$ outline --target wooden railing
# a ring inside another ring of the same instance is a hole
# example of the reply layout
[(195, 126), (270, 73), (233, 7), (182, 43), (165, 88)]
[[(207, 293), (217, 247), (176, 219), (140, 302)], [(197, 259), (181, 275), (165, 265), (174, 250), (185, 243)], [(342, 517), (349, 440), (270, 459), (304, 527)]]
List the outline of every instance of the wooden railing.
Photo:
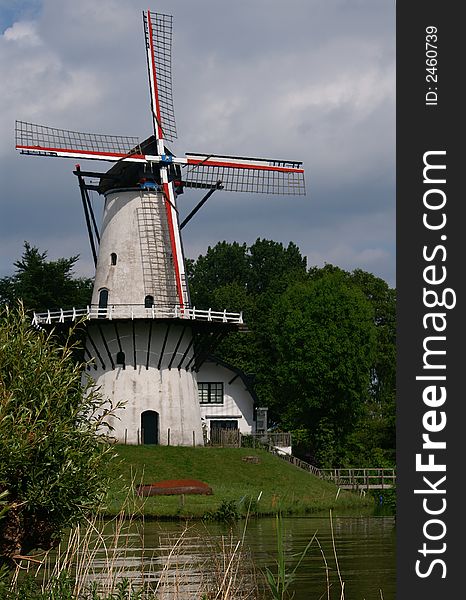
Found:
[(361, 491), (380, 489), (381, 490), (391, 488), (396, 485), (396, 473), (394, 468), (372, 468), (320, 469), (292, 455), (280, 451), (279, 448), (291, 447), (291, 434), (285, 433), (247, 434), (242, 436), (238, 430), (224, 430), (218, 429), (211, 433), (210, 445), (216, 446), (243, 447), (263, 448), (285, 461), (324, 480), (330, 481), (342, 489)]
[(252, 445), (267, 445), (275, 447), (286, 448), (290, 448), (292, 444), (291, 439), (291, 433), (287, 432), (277, 432), (275, 433), (266, 432), (262, 433), (247, 434), (243, 436), (252, 440)]
[(356, 468), (352, 469), (320, 469), (321, 478), (331, 481), (343, 489), (361, 490), (380, 489), (386, 489), (395, 486), (396, 482), (396, 478), (395, 469), (391, 468)]
[(283, 453), (277, 453), (275, 450), (274, 454), (284, 460), (303, 470), (307, 471), (312, 474), (322, 479), (321, 470), (314, 466), (292, 455), (287, 454)]

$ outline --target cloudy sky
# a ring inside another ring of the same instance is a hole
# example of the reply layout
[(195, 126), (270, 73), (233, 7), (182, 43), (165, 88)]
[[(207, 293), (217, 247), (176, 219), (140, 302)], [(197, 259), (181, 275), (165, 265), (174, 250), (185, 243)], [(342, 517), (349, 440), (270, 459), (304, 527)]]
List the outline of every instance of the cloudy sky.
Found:
[[(193, 259), (220, 240), (252, 243), (259, 237), (297, 244), (312, 266), (331, 263), (346, 269), (362, 268), (395, 284), (395, 0), (178, 0), (147, 0), (0, 0), (0, 277), (13, 271), (13, 261), (21, 256), (24, 240), (48, 252), (49, 259), (80, 254), (77, 273), (92, 276), (92, 262), (72, 160), (21, 156), (14, 149), (14, 119), (78, 131), (137, 136), (144, 140), (151, 132), (142, 14), (143, 8), (174, 15), (173, 66), (175, 113), (179, 138), (172, 147), (177, 155), (195, 151), (304, 161), (307, 195), (301, 198), (217, 192), (183, 231), (186, 254)], [(179, 208), (182, 219), (203, 194), (190, 191), (179, 197)], [(106, 170), (109, 164), (80, 161), (83, 168)], [(95, 213), (101, 214), (102, 200), (94, 197)]]

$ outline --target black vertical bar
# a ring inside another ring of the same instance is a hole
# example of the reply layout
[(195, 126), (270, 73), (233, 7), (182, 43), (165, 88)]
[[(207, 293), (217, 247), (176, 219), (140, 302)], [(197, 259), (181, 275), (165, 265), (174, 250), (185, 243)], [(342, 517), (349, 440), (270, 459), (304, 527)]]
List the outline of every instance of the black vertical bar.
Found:
[(194, 347), (194, 351), (192, 356), (186, 365), (185, 369), (188, 370), (192, 363), (195, 363), (198, 357), (202, 352), (204, 342), (209, 336), (209, 334), (202, 334), (197, 331), (193, 331)]
[(118, 345), (119, 349), (119, 352), (123, 352), (121, 341), (119, 334), (118, 327), (118, 321), (114, 320), (112, 320), (114, 327)]
[(186, 348), (186, 349), (177, 367), (178, 370), (181, 370), (182, 364), (184, 361), (186, 357), (194, 342), (194, 337), (192, 336), (190, 341)]
[(174, 350), (173, 351), (172, 356), (170, 360), (168, 365), (168, 369), (170, 370), (174, 361), (177, 352), (183, 338), (186, 330), (186, 326), (183, 326), (180, 337), (179, 338)]
[(115, 370), (115, 364), (109, 348), (104, 334), (101, 326), (99, 322), (98, 327), (98, 329), (103, 343), (108, 356), (113, 370), (114, 368)]
[(88, 209), (91, 219), (94, 231), (95, 239), (96, 239), (98, 244), (100, 244), (100, 236), (98, 227), (96, 222), (95, 215), (89, 194), (86, 193), (86, 197), (88, 208)]
[(157, 367), (158, 370), (160, 370), (162, 361), (166, 346), (170, 329), (170, 323), (168, 323), (163, 342), (161, 350)]
[(93, 235), (90, 221), (89, 206), (89, 201), (87, 192), (84, 180), (81, 174), (79, 165), (77, 165), (75, 173), (77, 174), (83, 207), (89, 240), (91, 247), (92, 254), (95, 267), (97, 263), (97, 254)]
[(462, 474), (463, 469), (465, 408), (463, 383), (464, 355), (464, 254), (464, 107), (459, 85), (463, 78), (463, 58), (464, 20), (461, 13), (461, 3), (426, 0), (397, 1), (397, 285), (398, 289), (397, 376), (397, 563), (398, 597), (428, 600), (457, 597), (464, 585), (463, 549), (464, 545)]
[(146, 370), (148, 370), (150, 359), (150, 350), (152, 334), (153, 321), (151, 320), (150, 322), (148, 336), (147, 356), (146, 363)]
[(133, 354), (134, 368), (136, 371), (137, 365), (136, 346), (135, 324), (134, 318), (132, 321), (132, 334), (133, 350)]
[(88, 326), (87, 331), (87, 337), (100, 361), (102, 369), (105, 369), (105, 364), (101, 355), (95, 343), (90, 334), (90, 329)]

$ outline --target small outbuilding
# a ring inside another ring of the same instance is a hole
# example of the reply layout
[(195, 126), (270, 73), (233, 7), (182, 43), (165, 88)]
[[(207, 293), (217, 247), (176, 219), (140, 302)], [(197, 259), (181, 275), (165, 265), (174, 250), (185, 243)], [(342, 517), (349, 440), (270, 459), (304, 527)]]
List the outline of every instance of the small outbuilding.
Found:
[(250, 434), (256, 432), (254, 408), (257, 403), (257, 399), (253, 386), (253, 376), (246, 374), (240, 369), (231, 365), (216, 357), (211, 356), (203, 364), (197, 374), (197, 380), (201, 418), (207, 441), (215, 440), (216, 431), (228, 429), (238, 430), (243, 434)]

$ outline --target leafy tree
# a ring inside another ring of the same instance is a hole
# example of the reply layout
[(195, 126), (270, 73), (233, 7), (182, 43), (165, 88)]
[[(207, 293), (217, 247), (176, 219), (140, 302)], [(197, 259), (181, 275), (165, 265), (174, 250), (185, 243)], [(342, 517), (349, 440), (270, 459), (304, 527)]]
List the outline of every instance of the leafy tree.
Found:
[(285, 290), (290, 281), (306, 279), (306, 261), (295, 244), (291, 243), (286, 247), (277, 242), (258, 238), (249, 248), (246, 244), (219, 242), (215, 247), (209, 247), (205, 255), (188, 263), (188, 274), (192, 301), (195, 306), (242, 311), (249, 330), (248, 334), (232, 334), (224, 341), (216, 352), (223, 358), (248, 373), (258, 374), (258, 385), (261, 386), (261, 373), (267, 370), (268, 356), (268, 341), (264, 335), (264, 325), (274, 298)]
[(301, 254), (297, 246), (291, 242), (286, 248), (280, 243), (263, 239), (258, 239), (249, 247), (245, 244), (220, 242), (213, 247), (208, 248), (205, 256), (199, 256), (196, 261), (188, 261), (188, 275), (193, 304), (197, 306), (210, 306), (216, 290), (233, 284), (242, 289), (248, 297), (255, 299), (271, 296), (286, 289), (288, 282), (298, 277), (306, 277), (306, 260)]
[(74, 525), (99, 505), (105, 494), (107, 483), (107, 465), (111, 455), (111, 447), (101, 429), (108, 411), (103, 401), (89, 385), (82, 388), (82, 365), (76, 364), (72, 356), (73, 344), (58, 345), (51, 334), (30, 328), (30, 320), (21, 307), (14, 309), (3, 307), (0, 312), (0, 495), (6, 503), (6, 511), (0, 521), (0, 563), (11, 560), (15, 555), (23, 555), (35, 548), (49, 549), (58, 541), (64, 528)]
[(264, 294), (269, 297), (284, 291), (289, 283), (304, 276), (306, 272), (306, 258), (302, 256), (297, 246), (291, 241), (286, 248), (280, 243), (259, 238), (249, 249), (248, 258), (249, 267), (248, 284), (248, 291), (256, 296)]
[(197, 260), (187, 262), (187, 271), (190, 287), (192, 304), (199, 307), (211, 308), (212, 296), (212, 291), (223, 286), (233, 284), (244, 288), (246, 284), (248, 267), (246, 257), (246, 244), (241, 245), (236, 242), (229, 243), (225, 242), (220, 242), (213, 248), (209, 246), (205, 256), (199, 256)]
[[(196, 305), (243, 311), (249, 333), (230, 334), (215, 352), (225, 360), (255, 376), (255, 386), (261, 405), (269, 407), (269, 416), (274, 427), (293, 430), (293, 451), (304, 457), (334, 466), (388, 466), (395, 463), (395, 312), (396, 293), (382, 279), (358, 269), (350, 273), (330, 264), (306, 270), (306, 260), (293, 242), (286, 247), (275, 241), (258, 239), (250, 248), (244, 244), (221, 242), (196, 261), (190, 261), (188, 272), (192, 297)], [(367, 340), (358, 347), (357, 339)]]
[(390, 288), (385, 281), (361, 270), (355, 270), (351, 275), (353, 281), (363, 292), (374, 308), (374, 321), (376, 333), (376, 350), (371, 370), (370, 396), (364, 407), (364, 412), (358, 426), (348, 441), (348, 461), (353, 467), (362, 462), (382, 466), (393, 466), (395, 462), (396, 433), (395, 429), (396, 415), (395, 397), (396, 387), (396, 291)]
[(332, 466), (342, 453), (343, 443), (360, 416), (364, 402), (368, 397), (370, 382), (370, 369), (373, 359), (375, 336), (372, 307), (359, 289), (349, 283), (343, 272), (336, 271), (318, 279), (292, 285), (275, 303), (270, 316), (269, 336), (275, 367), (271, 374), (275, 389), (275, 397), (271, 408), (274, 415), (287, 429), (294, 429), (298, 423), (307, 430), (313, 458), (319, 465)]
[[(262, 406), (268, 406), (270, 419), (276, 427), (293, 430), (294, 452), (310, 459), (324, 461), (332, 466), (391, 465), (394, 461), (395, 435), (395, 292), (381, 279), (359, 269), (349, 273), (331, 264), (306, 270), (306, 261), (295, 244), (291, 243), (286, 247), (274, 241), (258, 239), (252, 246), (223, 242), (208, 250), (206, 255), (190, 262), (188, 271), (192, 298), (197, 306), (243, 310), (249, 334), (231, 334), (215, 352), (225, 360), (249, 373), (255, 373), (255, 387)], [(345, 335), (357, 339), (360, 335), (371, 342), (356, 349), (355, 357), (362, 351), (363, 361), (346, 362), (347, 370), (343, 378), (341, 355), (350, 355), (352, 351), (338, 338)], [(339, 399), (333, 410), (331, 401), (321, 404), (322, 414), (308, 412), (306, 421), (303, 411), (309, 399), (303, 389), (316, 383), (312, 398), (328, 396)], [(300, 384), (303, 392), (296, 397), (284, 384), (284, 372), (287, 368)], [(319, 359), (325, 375), (313, 381), (309, 376)], [(338, 394), (332, 389), (336, 384), (338, 374), (343, 391)], [(296, 345), (299, 335), (304, 338), (300, 341), (309, 352)], [(339, 371), (330, 364), (331, 357), (339, 363)], [(311, 340), (315, 341), (315, 348), (310, 351)], [(348, 399), (347, 408), (339, 402)], [(289, 299), (295, 293), (294, 306)], [(358, 310), (365, 314), (362, 322)], [(334, 300), (324, 300), (326, 294)]]
[(0, 278), (0, 304), (8, 304), (13, 305), (17, 300), (21, 300), (26, 309), (42, 312), (62, 308), (84, 307), (89, 304), (92, 292), (92, 280), (87, 278), (74, 278), (73, 269), (79, 257), (61, 258), (55, 261), (47, 261), (47, 252), (42, 252), (25, 241), (23, 255), (21, 259), (15, 262), (16, 272), (11, 276)]

